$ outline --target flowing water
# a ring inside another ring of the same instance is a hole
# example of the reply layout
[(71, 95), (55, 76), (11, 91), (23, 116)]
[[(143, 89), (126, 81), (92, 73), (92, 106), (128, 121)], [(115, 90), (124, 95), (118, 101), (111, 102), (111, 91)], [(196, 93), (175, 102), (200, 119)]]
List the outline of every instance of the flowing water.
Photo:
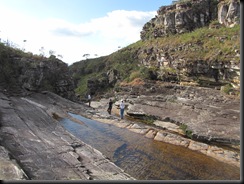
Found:
[(61, 120), (61, 124), (70, 132), (74, 135), (101, 152), (108, 158), (127, 173), (139, 180), (240, 180), (240, 168), (224, 163), (200, 153), (188, 149), (180, 146), (177, 146), (149, 139), (139, 134), (130, 131), (124, 128), (120, 128), (113, 125), (103, 123), (85, 118), (79, 115), (71, 114), (70, 115), (77, 119), (81, 120), (84, 124), (76, 123), (68, 119)]

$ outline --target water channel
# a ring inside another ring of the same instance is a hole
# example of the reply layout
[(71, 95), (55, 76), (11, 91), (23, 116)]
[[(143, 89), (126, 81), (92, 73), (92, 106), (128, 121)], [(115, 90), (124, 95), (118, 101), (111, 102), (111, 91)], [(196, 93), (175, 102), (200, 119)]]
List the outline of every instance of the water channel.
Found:
[(139, 134), (130, 131), (124, 128), (120, 128), (113, 125), (103, 123), (93, 120), (88, 119), (79, 115), (68, 113), (73, 117), (82, 121), (84, 124), (76, 123), (68, 119), (64, 119), (60, 122), (68, 131), (81, 140), (86, 143), (97, 149), (118, 166), (125, 170), (125, 172), (139, 180), (240, 180), (240, 168), (224, 163), (200, 153), (180, 146), (173, 145), (147, 138)]

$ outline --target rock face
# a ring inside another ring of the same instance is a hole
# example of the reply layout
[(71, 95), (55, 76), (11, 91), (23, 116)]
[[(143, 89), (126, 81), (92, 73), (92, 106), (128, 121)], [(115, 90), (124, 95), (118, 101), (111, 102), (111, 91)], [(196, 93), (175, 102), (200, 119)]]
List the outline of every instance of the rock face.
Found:
[(19, 94), (24, 93), (28, 91), (37, 91), (48, 90), (60, 95), (61, 96), (75, 101), (74, 87), (74, 83), (72, 79), (68, 69), (68, 65), (60, 60), (54, 57), (46, 58), (38, 56), (27, 56), (19, 54), (15, 51), (1, 45), (2, 52), (0, 52), (1, 61), (0, 74), (0, 85), (4, 86), (6, 90), (10, 93), (15, 94)]
[(161, 83), (153, 84), (148, 83), (139, 86), (127, 87), (121, 88), (114, 98), (119, 99), (125, 99), (127, 108), (126, 112), (129, 116), (136, 117), (141, 119), (156, 120), (164, 121), (173, 123), (177, 125), (186, 125), (188, 130), (191, 132), (192, 138), (201, 141), (212, 143), (230, 144), (237, 145), (240, 143), (240, 99), (235, 99), (220, 92), (219, 90), (206, 88), (200, 88), (192, 86), (184, 86)]
[(165, 36), (172, 34), (177, 34), (189, 32), (201, 27), (208, 26), (210, 22), (217, 19), (219, 23), (224, 25), (228, 27), (232, 27), (236, 24), (240, 24), (240, 2), (237, 0), (224, 1), (224, 0), (220, 1), (214, 0), (192, 0), (180, 3), (181, 2), (168, 6), (161, 6), (157, 12), (158, 15), (150, 21), (144, 25), (143, 29), (141, 32), (141, 39), (144, 40), (150, 38), (155, 38)]
[(3, 180), (87, 180), (134, 180), (127, 174), (111, 162), (103, 155), (99, 152), (70, 134), (58, 123), (57, 119), (61, 117), (69, 117), (67, 111), (72, 110), (82, 114), (88, 109), (83, 105), (77, 104), (49, 92), (43, 93), (33, 93), (28, 96), (22, 97), (16, 96), (8, 97), (2, 93), (2, 88), (0, 94), (0, 179)]
[[(217, 83), (221, 80), (232, 85), (235, 91), (230, 92), (238, 94), (240, 91), (240, 51), (234, 44), (232, 54), (229, 55), (223, 51), (217, 49), (208, 57), (198, 58), (197, 54), (191, 57), (191, 53), (196, 53), (203, 54), (201, 51), (209, 52), (212, 48), (205, 47), (203, 41), (199, 40), (191, 43), (172, 45), (170, 44), (163, 47), (159, 44), (155, 44), (147, 48), (144, 48), (138, 51), (139, 62), (147, 67), (151, 68), (155, 67), (159, 70), (154, 72), (154, 79), (170, 82), (199, 82), (201, 77), (203, 77), (204, 81), (199, 83), (203, 86), (206, 79), (209, 80), (213, 80)], [(191, 1), (186, 1), (168, 6), (162, 6), (158, 11), (158, 15), (150, 21), (144, 25), (141, 35), (141, 40), (146, 40), (151, 38), (164, 37), (174, 34), (186, 33), (202, 27), (207, 27), (211, 25), (210, 23), (229, 27), (240, 24), (240, 1), (236, 0), (223, 1), (201, 0), (193, 0)], [(209, 39), (215, 39), (219, 42), (227, 44), (227, 37), (230, 35), (219, 36), (207, 35)], [(237, 35), (231, 36), (231, 40), (235, 40), (239, 39)], [(220, 59), (217, 57), (226, 55)], [(219, 23), (211, 23), (216, 21)]]
[(119, 77), (119, 74), (117, 70), (110, 70), (106, 73), (101, 74), (99, 78), (89, 79), (87, 82), (87, 86), (89, 89), (90, 94), (96, 94), (101, 90), (105, 88), (113, 87), (114, 85), (117, 81)]
[(218, 7), (218, 20), (220, 24), (223, 24), (228, 27), (232, 27), (237, 24), (240, 24), (240, 1), (238, 0), (230, 0), (227, 4), (226, 1), (221, 0)]
[[(74, 85), (69, 73), (67, 64), (59, 60), (54, 58), (52, 59), (43, 60), (39, 61), (28, 59), (26, 59), (22, 58), (21, 60), (22, 66), (20, 66), (22, 69), (19, 80), (22, 85), (23, 88), (32, 91), (47, 90), (52, 91), (61, 96), (70, 99), (72, 99), (74, 94)], [(29, 64), (33, 66), (29, 67), (28, 66)]]

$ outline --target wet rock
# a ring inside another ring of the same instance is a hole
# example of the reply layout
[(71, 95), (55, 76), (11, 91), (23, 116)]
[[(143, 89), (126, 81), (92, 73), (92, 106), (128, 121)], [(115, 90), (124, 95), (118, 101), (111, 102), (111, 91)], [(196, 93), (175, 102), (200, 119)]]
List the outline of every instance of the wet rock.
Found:
[(158, 131), (153, 130), (149, 130), (145, 136), (148, 138), (152, 138), (150, 139), (154, 138), (157, 132)]
[[(63, 128), (54, 117), (59, 118), (69, 117), (67, 112), (70, 110), (76, 111), (76, 113), (85, 113), (86, 107), (85, 105), (74, 103), (59, 96), (48, 92), (44, 94), (38, 93), (34, 93), (27, 97), (7, 97), (0, 91), (0, 117), (1, 121), (0, 132), (1, 141), (0, 152), (0, 175), (2, 179), (23, 179), (25, 174), (27, 179), (32, 180), (93, 180), (97, 179), (102, 180), (131, 180), (135, 179), (131, 177), (118, 167), (111, 162), (97, 150), (92, 148), (72, 135)], [(5, 148), (11, 155), (19, 164), (19, 166), (11, 160), (6, 157)]]
[(154, 140), (166, 142), (171, 144), (178, 145), (182, 146), (187, 147), (189, 143), (189, 140), (185, 139), (180, 136), (168, 133), (164, 131), (159, 131), (154, 138)]
[(209, 146), (207, 144), (199, 142), (195, 142), (191, 141), (190, 142), (188, 146), (189, 149), (201, 151), (199, 150), (207, 150)]
[[(240, 154), (238, 146), (235, 151), (227, 150), (217, 146), (213, 146), (210, 144), (206, 144), (209, 143), (214, 142), (214, 138), (210, 136), (194, 135), (199, 137), (196, 139), (191, 139), (185, 135), (185, 133), (182, 128), (180, 128), (181, 123), (176, 121), (168, 113), (168, 117), (164, 117), (164, 121), (157, 120), (151, 125), (146, 125), (142, 123), (137, 123), (125, 118), (122, 122), (119, 118), (119, 112), (115, 109), (113, 113), (118, 116), (113, 116), (113, 119), (109, 119), (95, 118), (95, 120), (105, 123), (112, 124), (116, 126), (126, 128), (136, 133), (142, 134), (145, 137), (153, 139), (157, 141), (161, 141), (180, 146), (182, 146), (217, 159), (217, 160), (232, 164), (240, 168)], [(180, 105), (183, 100), (183, 104), (187, 106), (191, 101), (178, 97)], [(219, 138), (219, 143), (224, 142), (229, 144), (232, 142), (227, 138)], [(155, 103), (153, 104), (158, 104), (159, 107), (155, 107), (154, 111), (149, 111), (156, 113), (155, 109), (157, 109), (165, 104)], [(150, 97), (142, 96), (141, 95), (140, 99), (150, 99)], [(157, 100), (166, 98), (161, 96), (157, 96)], [(145, 104), (147, 104), (147, 100), (140, 100)], [(196, 118), (193, 116), (186, 116), (186, 118)], [(212, 126), (211, 122), (207, 125), (210, 127)], [(128, 95), (127, 100), (130, 101), (130, 97)], [(164, 103), (167, 103), (167, 100), (163, 100)], [(204, 98), (199, 97), (199, 99), (204, 100)], [(106, 100), (102, 99), (99, 103)], [(232, 136), (235, 136), (235, 133), (233, 132)], [(237, 126), (232, 128), (237, 128), (238, 124), (235, 125)], [(196, 92), (195, 96), (199, 95)], [(147, 107), (152, 109), (152, 106)], [(176, 109), (171, 109), (172, 112)], [(136, 119), (136, 122), (141, 121)], [(212, 132), (212, 136), (215, 133), (215, 132)], [(230, 102), (224, 101), (228, 104)], [(173, 99), (168, 97), (169, 100)], [(223, 123), (222, 126), (226, 126)], [(216, 135), (219, 133), (216, 131)], [(238, 142), (234, 143), (238, 145)], [(202, 104), (198, 104), (199, 106)]]

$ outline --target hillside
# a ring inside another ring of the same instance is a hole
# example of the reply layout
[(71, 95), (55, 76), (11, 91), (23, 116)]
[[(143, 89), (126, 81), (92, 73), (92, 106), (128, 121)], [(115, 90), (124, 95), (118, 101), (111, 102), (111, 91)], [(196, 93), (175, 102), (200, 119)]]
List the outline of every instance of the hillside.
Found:
[[(204, 24), (200, 24), (202, 20), (194, 16), (197, 9), (204, 3), (211, 2), (207, 0), (200, 1), (190, 1), (177, 3), (173, 5), (159, 8), (157, 16), (144, 26), (141, 35), (142, 39), (107, 56), (94, 59), (88, 59), (77, 62), (69, 67), (75, 81), (76, 89), (76, 93), (83, 98), (89, 93), (95, 96), (100, 96), (107, 92), (116, 91), (120, 90), (122, 84), (133, 82), (133, 80), (146, 82), (167, 82), (184, 85), (191, 85), (203, 87), (207, 87), (224, 90), (227, 94), (240, 95), (240, 25), (238, 22), (224, 21), (224, 16), (230, 16), (227, 11), (234, 7), (238, 9), (238, 5), (239, 1), (222, 1), (215, 3), (211, 10), (202, 8), (202, 15), (210, 13), (205, 11), (213, 11), (210, 16), (204, 19)], [(178, 24), (187, 26), (181, 28), (176, 24), (176, 20), (170, 20), (175, 23), (173, 27), (178, 31), (167, 32), (168, 27), (165, 26), (173, 23), (162, 21), (173, 13), (178, 17), (184, 17), (192, 15), (192, 19), (196, 20), (196, 26), (192, 29), (188, 29), (187, 25), (192, 25), (191, 19), (184, 19)], [(158, 31), (159, 25), (164, 23), (160, 32), (166, 34), (154, 34)], [(235, 19), (232, 13), (232, 20), (237, 20)]]

